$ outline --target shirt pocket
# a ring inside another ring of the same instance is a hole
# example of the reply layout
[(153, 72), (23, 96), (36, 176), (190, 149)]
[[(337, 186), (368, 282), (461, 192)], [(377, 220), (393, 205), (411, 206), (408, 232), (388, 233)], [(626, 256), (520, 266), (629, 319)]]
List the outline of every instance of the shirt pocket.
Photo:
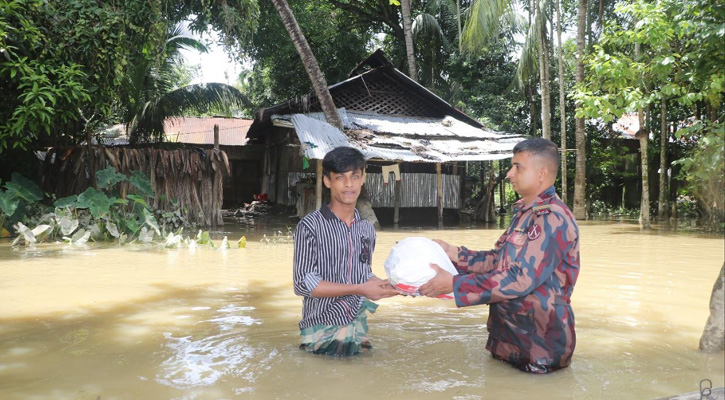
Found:
[(510, 258), (514, 259), (520, 255), (521, 251), (527, 242), (527, 236), (526, 232), (514, 232), (506, 238), (506, 242), (505, 246), (507, 247), (506, 251)]

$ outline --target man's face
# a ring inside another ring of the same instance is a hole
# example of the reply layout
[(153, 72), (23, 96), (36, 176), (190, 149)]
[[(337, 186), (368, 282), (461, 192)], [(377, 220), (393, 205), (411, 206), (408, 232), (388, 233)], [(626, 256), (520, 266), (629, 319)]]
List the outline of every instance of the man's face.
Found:
[(545, 178), (545, 172), (539, 157), (535, 156), (528, 152), (520, 152), (513, 155), (512, 166), (506, 176), (512, 184), (513, 188), (519, 195), (523, 196), (538, 195), (541, 185)]
[(363, 184), (364, 182), (364, 171), (357, 169), (359, 170), (340, 173), (330, 172), (330, 177), (324, 176), (323, 180), (326, 187), (330, 189), (331, 197), (333, 200), (346, 205), (355, 205)]

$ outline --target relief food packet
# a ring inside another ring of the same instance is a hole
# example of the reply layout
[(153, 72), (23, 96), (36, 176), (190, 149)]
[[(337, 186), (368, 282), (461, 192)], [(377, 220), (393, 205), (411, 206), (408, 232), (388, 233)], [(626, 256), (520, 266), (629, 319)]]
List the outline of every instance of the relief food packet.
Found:
[[(454, 275), (459, 274), (445, 252), (435, 241), (422, 237), (409, 237), (397, 243), (392, 249), (384, 263), (384, 267), (389, 281), (399, 292), (406, 295), (419, 296), (418, 288), (435, 276), (436, 272), (430, 266), (431, 262)], [(438, 296), (438, 298), (453, 299), (453, 293)]]

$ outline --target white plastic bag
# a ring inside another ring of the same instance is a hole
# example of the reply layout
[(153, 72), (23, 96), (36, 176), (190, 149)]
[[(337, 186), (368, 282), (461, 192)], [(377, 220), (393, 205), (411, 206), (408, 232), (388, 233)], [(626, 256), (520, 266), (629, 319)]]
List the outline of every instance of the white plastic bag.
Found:
[[(446, 253), (435, 241), (422, 237), (409, 237), (395, 244), (384, 263), (384, 267), (389, 281), (397, 290), (404, 294), (415, 296), (419, 296), (418, 288), (435, 276), (436, 272), (430, 266), (431, 262), (454, 275), (459, 274)], [(453, 299), (453, 293), (438, 296), (438, 298)]]

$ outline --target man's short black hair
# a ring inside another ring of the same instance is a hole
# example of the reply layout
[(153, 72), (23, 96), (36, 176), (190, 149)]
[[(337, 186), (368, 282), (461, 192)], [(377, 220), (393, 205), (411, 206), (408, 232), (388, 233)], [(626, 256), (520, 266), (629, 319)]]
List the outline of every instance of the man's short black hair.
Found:
[(366, 162), (364, 156), (359, 150), (349, 147), (342, 146), (334, 149), (326, 154), (323, 160), (323, 174), (329, 178), (331, 172), (338, 173), (342, 173), (360, 170), (364, 173)]
[(558, 169), (560, 161), (559, 156), (559, 150), (556, 144), (547, 139), (541, 138), (532, 138), (520, 142), (513, 148), (513, 155), (522, 152), (527, 152), (533, 155), (543, 158), (551, 164), (554, 177), (558, 173)]

